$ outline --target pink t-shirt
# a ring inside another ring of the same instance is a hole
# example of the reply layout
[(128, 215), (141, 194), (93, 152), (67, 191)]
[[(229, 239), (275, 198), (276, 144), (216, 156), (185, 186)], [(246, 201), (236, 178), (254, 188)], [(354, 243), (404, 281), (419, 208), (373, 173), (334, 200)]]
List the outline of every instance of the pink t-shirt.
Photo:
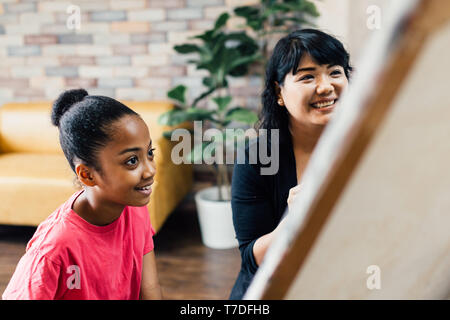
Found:
[(34, 235), (27, 245), (26, 252), (17, 265), (15, 272), (1, 298), (6, 299), (139, 299), (143, 260), (143, 256), (153, 250), (154, 245), (152, 237), (155, 233), (150, 222), (147, 207), (132, 207), (126, 206), (120, 217), (107, 226), (96, 226), (89, 223), (76, 214), (71, 208), (74, 201), (84, 190), (76, 193), (43, 222), (39, 226)]

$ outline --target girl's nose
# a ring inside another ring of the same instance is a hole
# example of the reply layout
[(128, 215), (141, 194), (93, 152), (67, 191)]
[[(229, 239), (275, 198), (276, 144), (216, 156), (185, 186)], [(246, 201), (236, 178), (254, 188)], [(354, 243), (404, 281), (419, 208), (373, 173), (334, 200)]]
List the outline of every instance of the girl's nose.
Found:
[(154, 176), (156, 172), (156, 168), (154, 162), (149, 160), (147, 160), (145, 166), (143, 173), (143, 178), (146, 179), (150, 178)]

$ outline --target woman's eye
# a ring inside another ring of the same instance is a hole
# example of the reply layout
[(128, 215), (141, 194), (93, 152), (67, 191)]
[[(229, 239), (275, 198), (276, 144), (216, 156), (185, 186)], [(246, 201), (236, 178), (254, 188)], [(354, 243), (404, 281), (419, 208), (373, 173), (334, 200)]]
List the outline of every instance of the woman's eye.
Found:
[(311, 75), (306, 75), (302, 77), (301, 76), (300, 81), (313, 79), (313, 76)]
[(132, 166), (136, 165), (138, 161), (137, 157), (133, 157), (129, 159), (126, 163), (127, 165), (131, 165)]
[(331, 75), (340, 75), (343, 73), (339, 70), (336, 70), (332, 72)]
[(154, 156), (154, 152), (155, 148), (153, 148), (149, 150), (148, 155), (149, 157), (153, 157)]

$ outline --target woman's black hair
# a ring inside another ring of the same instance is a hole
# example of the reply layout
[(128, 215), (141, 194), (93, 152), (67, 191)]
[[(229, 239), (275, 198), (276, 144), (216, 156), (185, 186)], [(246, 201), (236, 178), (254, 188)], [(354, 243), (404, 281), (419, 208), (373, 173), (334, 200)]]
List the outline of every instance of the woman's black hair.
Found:
[(265, 86), (262, 96), (262, 108), (260, 119), (259, 128), (266, 129), (280, 129), (280, 133), (286, 133), (288, 126), (288, 113), (286, 108), (281, 108), (277, 101), (278, 99), (276, 83), (283, 85), (285, 76), (290, 72), (295, 73), (302, 57), (306, 54), (310, 55), (318, 64), (324, 65), (329, 64), (342, 66), (346, 76), (349, 79), (353, 69), (350, 65), (350, 57), (341, 42), (334, 37), (319, 30), (313, 29), (303, 29), (292, 32), (278, 41), (269, 60), (266, 70)]
[(111, 98), (103, 96), (90, 96), (86, 90), (82, 89), (64, 91), (53, 104), (51, 118), (52, 124), (59, 128), (59, 138), (62, 149), (73, 171), (75, 172), (75, 160), (79, 160), (84, 164), (100, 172), (102, 172), (97, 160), (98, 152), (111, 140), (111, 136), (113, 132), (113, 122), (126, 115), (139, 115), (123, 104)]

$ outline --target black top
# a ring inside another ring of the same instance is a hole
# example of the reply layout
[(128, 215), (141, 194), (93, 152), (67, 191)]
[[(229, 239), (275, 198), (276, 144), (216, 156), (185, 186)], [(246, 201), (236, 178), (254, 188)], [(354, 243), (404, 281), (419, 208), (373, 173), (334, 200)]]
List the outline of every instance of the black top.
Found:
[[(260, 168), (270, 166), (259, 163), (255, 164), (249, 164), (249, 147), (247, 146), (245, 154), (245, 164), (235, 164), (232, 179), (231, 202), (233, 214), (233, 220), (242, 260), (241, 269), (229, 299), (242, 299), (258, 268), (253, 253), (253, 245), (258, 238), (273, 231), (279, 223), (286, 209), (289, 190), (297, 185), (295, 159), (290, 134), (280, 134), (279, 155), (279, 171), (273, 175), (261, 175)], [(270, 141), (267, 148), (270, 149)]]

